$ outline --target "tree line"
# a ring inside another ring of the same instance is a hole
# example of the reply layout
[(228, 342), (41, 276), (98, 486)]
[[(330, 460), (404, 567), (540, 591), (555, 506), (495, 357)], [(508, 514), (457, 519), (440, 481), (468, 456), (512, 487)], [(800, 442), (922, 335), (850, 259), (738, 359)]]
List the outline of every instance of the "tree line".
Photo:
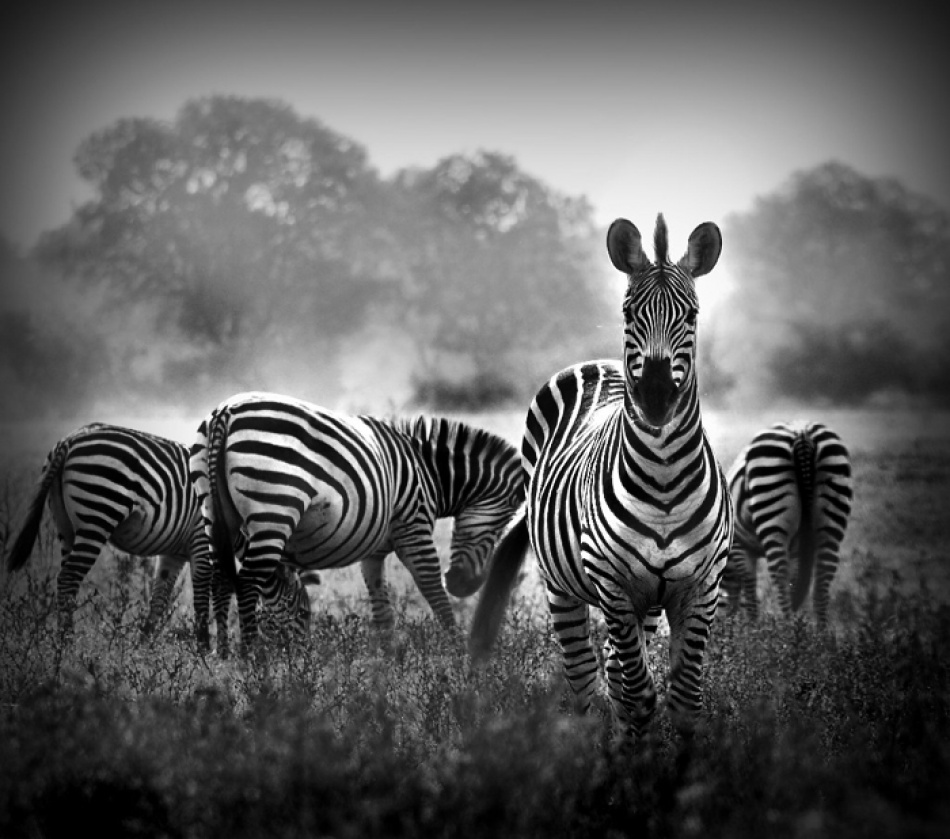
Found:
[[(0, 305), (0, 379), (7, 417), (75, 413), (96, 401), (132, 405), (146, 401), (201, 408), (239, 389), (273, 389), (353, 409), (476, 408), (508, 400), (523, 402), (556, 368), (580, 359), (620, 353), (620, 285), (604, 259), (602, 235), (587, 199), (562, 195), (520, 169), (512, 157), (495, 152), (448, 156), (430, 168), (410, 168), (383, 179), (361, 145), (279, 101), (216, 96), (187, 101), (173, 121), (125, 118), (89, 136), (76, 151), (75, 165), (94, 195), (64, 226), (45, 232), (26, 254), (0, 242), (0, 270), (6, 292)], [(759, 393), (860, 402), (884, 391), (937, 399), (947, 393), (947, 307), (950, 236), (946, 211), (893, 181), (869, 179), (839, 163), (794, 175), (783, 188), (721, 222), (735, 279), (734, 291), (714, 320), (701, 324), (703, 389), (723, 398), (753, 382)]]

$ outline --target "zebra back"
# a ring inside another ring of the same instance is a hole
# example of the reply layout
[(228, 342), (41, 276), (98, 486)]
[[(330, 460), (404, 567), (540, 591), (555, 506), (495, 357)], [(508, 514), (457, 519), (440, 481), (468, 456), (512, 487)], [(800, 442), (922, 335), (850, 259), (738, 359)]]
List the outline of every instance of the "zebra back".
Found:
[(524, 500), (524, 484), (518, 451), (512, 444), (489, 431), (452, 418), (425, 416), (393, 420), (394, 427), (408, 435), (415, 443), (425, 465), (434, 482), (437, 517), (457, 516), (474, 506), (493, 504), (516, 507)]

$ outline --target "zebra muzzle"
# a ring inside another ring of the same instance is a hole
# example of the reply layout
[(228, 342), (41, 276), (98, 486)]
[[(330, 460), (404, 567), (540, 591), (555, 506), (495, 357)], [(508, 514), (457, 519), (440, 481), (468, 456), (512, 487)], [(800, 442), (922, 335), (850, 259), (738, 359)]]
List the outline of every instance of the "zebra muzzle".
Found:
[(671, 419), (679, 397), (679, 391), (673, 378), (670, 358), (658, 359), (646, 358), (643, 363), (641, 376), (633, 380), (633, 399), (644, 420), (653, 427), (661, 427), (667, 424)]
[(476, 593), (482, 585), (484, 575), (480, 576), (474, 576), (457, 567), (451, 567), (446, 571), (444, 579), (446, 588), (449, 594), (455, 597), (467, 597)]

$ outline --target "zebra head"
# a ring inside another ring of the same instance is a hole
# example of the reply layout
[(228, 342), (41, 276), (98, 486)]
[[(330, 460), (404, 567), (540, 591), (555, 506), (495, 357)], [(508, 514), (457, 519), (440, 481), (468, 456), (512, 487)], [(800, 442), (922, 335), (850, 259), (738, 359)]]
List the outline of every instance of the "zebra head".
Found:
[(697, 226), (689, 238), (687, 253), (676, 264), (669, 260), (666, 222), (661, 213), (657, 219), (654, 237), (655, 262), (651, 262), (643, 252), (640, 234), (636, 226), (626, 219), (616, 219), (607, 232), (607, 250), (613, 265), (628, 276), (628, 287), (624, 302), (624, 363), (626, 379), (626, 408), (629, 416), (637, 423), (655, 429), (661, 428), (671, 421), (683, 397), (695, 382), (695, 330), (698, 302), (693, 279), (712, 270), (718, 260), (721, 249), (721, 233), (712, 221)]
[(451, 544), (451, 557), (450, 566), (445, 575), (446, 590), (455, 597), (467, 597), (476, 593), (481, 587), (487, 575), (489, 560), (497, 540), (524, 498), (513, 495), (508, 499), (500, 499), (497, 504), (470, 507), (456, 517)]
[(488, 560), (502, 531), (524, 499), (524, 477), (519, 450), (506, 440), (486, 430), (455, 419), (440, 417), (421, 417), (414, 420), (398, 420), (397, 427), (412, 438), (427, 474), (431, 476), (436, 518), (454, 517), (450, 565), (443, 578), (448, 593), (456, 597), (467, 597), (478, 591), (487, 575)]

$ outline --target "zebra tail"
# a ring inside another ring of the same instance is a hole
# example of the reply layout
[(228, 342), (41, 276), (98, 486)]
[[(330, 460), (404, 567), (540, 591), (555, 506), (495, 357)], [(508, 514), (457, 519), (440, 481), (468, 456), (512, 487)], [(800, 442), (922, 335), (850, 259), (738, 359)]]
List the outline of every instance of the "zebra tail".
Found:
[(489, 655), (496, 639), (512, 592), (528, 548), (528, 531), (525, 508), (523, 506), (511, 526), (495, 548), (487, 577), (474, 614), (469, 639), (469, 650), (473, 660), (477, 663), (483, 662)]
[(814, 517), (813, 513), (816, 475), (815, 462), (816, 453), (814, 443), (806, 436), (800, 436), (793, 442), (793, 466), (801, 507), (798, 544), (798, 572), (791, 600), (792, 611), (799, 611), (807, 596), (810, 588), (815, 562), (816, 535), (814, 531)]
[(23, 567), (29, 558), (38, 535), (44, 508), (52, 483), (60, 477), (69, 449), (67, 440), (59, 441), (50, 454), (34, 496), (30, 503), (26, 517), (7, 557), (7, 571), (16, 571)]
[[(237, 585), (237, 570), (233, 544), (226, 520), (222, 492), (227, 492), (225, 457), (228, 417), (226, 412), (213, 414), (209, 422), (208, 437), (208, 476), (212, 515), (211, 538), (214, 556), (225, 577), (235, 592)], [(219, 484), (219, 474), (222, 480)]]

